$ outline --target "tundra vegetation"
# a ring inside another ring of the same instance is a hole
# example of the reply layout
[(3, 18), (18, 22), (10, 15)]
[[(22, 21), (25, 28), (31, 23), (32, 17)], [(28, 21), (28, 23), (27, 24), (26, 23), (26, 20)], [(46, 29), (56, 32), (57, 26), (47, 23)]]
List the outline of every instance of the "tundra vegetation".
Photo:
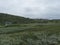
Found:
[[(18, 18), (15, 16), (15, 17), (14, 16), (13, 17), (12, 16), (10, 17), (10, 15), (8, 16), (8, 14), (4, 14), (4, 15), (2, 14), (0, 15), (0, 17), (2, 16), (2, 17), (4, 17), (4, 18), (0, 18), (0, 45), (60, 45), (60, 23), (59, 22), (60, 22), (60, 20), (46, 20), (45, 18), (43, 21), (42, 19), (29, 19), (27, 18), (24, 22), (25, 17), (24, 19), (19, 17)], [(18, 19), (22, 21), (17, 21)], [(8, 18), (9, 17), (9, 19)], [(2, 15), (3, 15), (3, 16)], [(8, 16), (8, 17), (7, 16)], [(28, 20), (27, 19), (28, 19)], [(22, 20), (23, 20), (23, 21)], [(26, 21), (27, 20), (27, 21)], [(30, 22), (29, 22), (30, 21)], [(23, 23), (22, 23), (23, 22)]]

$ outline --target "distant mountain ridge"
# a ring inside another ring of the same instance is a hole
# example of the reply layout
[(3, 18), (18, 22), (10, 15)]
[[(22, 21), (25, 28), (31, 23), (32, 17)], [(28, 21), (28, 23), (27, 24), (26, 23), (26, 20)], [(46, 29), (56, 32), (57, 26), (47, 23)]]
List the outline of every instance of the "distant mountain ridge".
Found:
[(8, 14), (4, 13), (0, 13), (0, 25), (11, 24), (20, 24), (33, 23), (52, 23), (50, 22), (55, 23), (60, 23), (60, 19), (55, 19), (51, 20), (47, 19), (32, 19), (19, 16)]

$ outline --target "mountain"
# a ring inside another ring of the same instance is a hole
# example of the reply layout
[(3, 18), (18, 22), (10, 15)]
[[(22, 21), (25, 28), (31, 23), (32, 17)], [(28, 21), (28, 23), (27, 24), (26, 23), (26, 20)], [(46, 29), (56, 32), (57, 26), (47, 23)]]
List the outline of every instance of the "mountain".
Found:
[(20, 24), (33, 23), (60, 23), (60, 19), (55, 19), (51, 20), (47, 19), (32, 19), (19, 16), (17, 16), (9, 14), (4, 13), (0, 13), (0, 25), (11, 24)]
[(9, 23), (16, 24), (27, 23), (31, 23), (35, 21), (32, 19), (27, 18), (19, 16), (17, 16), (9, 14), (4, 13), (0, 13), (0, 24), (4, 24)]

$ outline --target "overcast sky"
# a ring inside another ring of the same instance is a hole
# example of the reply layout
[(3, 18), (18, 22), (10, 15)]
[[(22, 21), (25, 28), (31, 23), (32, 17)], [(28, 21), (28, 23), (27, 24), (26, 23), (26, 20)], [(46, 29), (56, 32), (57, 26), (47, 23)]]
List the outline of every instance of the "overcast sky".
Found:
[(53, 19), (51, 18), (56, 19), (54, 18), (60, 19), (60, 0), (0, 0), (0, 12), (3, 13), (7, 13), (15, 15), (23, 16), (23, 17), (36, 18), (46, 18)]

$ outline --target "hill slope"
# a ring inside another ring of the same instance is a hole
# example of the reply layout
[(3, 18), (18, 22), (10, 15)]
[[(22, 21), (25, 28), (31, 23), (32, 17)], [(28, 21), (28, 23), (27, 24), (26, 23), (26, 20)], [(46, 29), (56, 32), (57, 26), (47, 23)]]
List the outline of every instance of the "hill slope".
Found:
[(10, 15), (11, 14), (0, 13), (0, 24), (11, 23), (15, 24), (26, 23), (30, 23), (34, 21), (31, 19), (18, 16)]

